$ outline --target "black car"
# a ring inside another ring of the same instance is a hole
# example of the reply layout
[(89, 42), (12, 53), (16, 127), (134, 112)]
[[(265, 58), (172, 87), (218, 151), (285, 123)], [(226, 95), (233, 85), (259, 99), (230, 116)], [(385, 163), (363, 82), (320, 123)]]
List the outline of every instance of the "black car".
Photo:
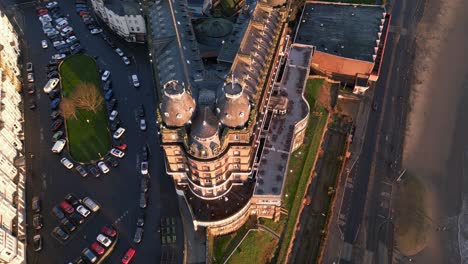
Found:
[(103, 89), (106, 91), (112, 88), (112, 84), (111, 80), (108, 80), (104, 82), (103, 85)]
[(93, 175), (91, 176), (98, 177), (102, 174), (100, 174), (100, 170), (98, 169), (93, 165), (89, 165), (88, 168), (90, 172)]
[(57, 78), (59, 75), (58, 71), (51, 71), (53, 72), (49, 72), (47, 75), (48, 80), (49, 79), (53, 78)]
[(34, 214), (33, 219), (33, 226), (36, 230), (40, 230), (43, 226), (43, 218), (41, 214)]
[(52, 209), (52, 212), (54, 216), (60, 220), (64, 218), (65, 218), (65, 216), (63, 212), (58, 206), (54, 206)]
[(60, 115), (60, 111), (56, 110), (52, 112), (50, 116), (52, 120), (53, 120), (57, 119)]
[(34, 251), (38, 252), (39, 251), (42, 249), (42, 238), (40, 234), (36, 234), (38, 235), (34, 235), (33, 239), (33, 243)]
[(34, 99), (30, 99), (29, 102), (29, 109), (33, 110), (36, 109), (37, 105), (36, 106), (36, 101)]
[(71, 50), (70, 54), (73, 55), (77, 54), (84, 51), (84, 48), (81, 46), (78, 47), (78, 48)]
[(67, 240), (69, 237), (69, 236), (64, 230), (59, 227), (55, 227), (53, 231), (54, 234), (63, 241)]
[(58, 70), (58, 66), (47, 66), (46, 69), (47, 72), (57, 71)]
[(81, 201), (77, 197), (70, 193), (65, 196), (65, 200), (73, 206), (75, 207), (79, 205), (80, 205)]
[(143, 227), (145, 223), (145, 214), (143, 210), (138, 217), (137, 220), (137, 224), (136, 222), (137, 227)]
[(112, 46), (110, 47), (114, 49), (116, 48), (116, 45), (109, 39), (108, 38), (107, 43), (110, 45), (108, 46)]
[(53, 89), (48, 95), (51, 100), (58, 98), (60, 95), (60, 90), (58, 89)]
[(51, 130), (55, 132), (56, 131), (60, 129), (60, 128), (63, 124), (63, 118), (62, 120), (61, 118), (56, 120), (52, 123), (51, 128)]
[(61, 227), (69, 232), (73, 232), (76, 228), (76, 226), (66, 218), (63, 218), (60, 222)]
[(116, 121), (112, 122), (110, 127), (113, 132), (117, 130), (120, 126), (120, 122), (117, 121), (119, 120), (114, 120)]
[[(55, 59), (51, 59), (48, 63), (48, 66), (54, 66), (58, 65), (59, 61)], [(60, 53), (62, 53), (61, 51)]]
[(74, 212), (69, 215), (69, 219), (76, 225), (82, 225), (80, 224), (84, 223), (84, 217), (80, 215), (80, 214), (75, 211), (76, 212)]
[(36, 90), (35, 88), (35, 84), (31, 83), (29, 85), (28, 83), (27, 92), (29, 94), (34, 94)]
[(138, 107), (137, 112), (139, 117), (145, 117), (145, 112), (144, 105), (142, 104)]
[(66, 44), (62, 44), (56, 47), (57, 50), (66, 49), (64, 48), (69, 48), (69, 44), (65, 43)]
[(112, 98), (111, 100), (107, 102), (107, 108), (109, 112), (113, 110), (116, 106), (117, 104), (117, 100), (116, 98)]
[(70, 54), (71, 52), (70, 48), (66, 48), (58, 50), (58, 53), (65, 54)]
[(147, 178), (146, 177), (142, 177), (141, 182), (141, 192), (147, 192), (148, 190), (149, 183)]
[(116, 166), (117, 168), (119, 164), (117, 160), (112, 157), (108, 156), (105, 161), (111, 166), (115, 168)]
[(32, 209), (34, 213), (39, 213), (41, 210), (41, 199), (40, 201), (39, 197), (35, 196), (32, 199)]
[(80, 43), (76, 43), (74, 44), (69, 48), (72, 50), (74, 50), (78, 48), (79, 47), (81, 47)]
[(147, 161), (148, 159), (149, 153), (148, 148), (145, 144), (145, 146), (143, 146), (142, 151), (142, 159), (143, 161)]
[(78, 172), (82, 177), (86, 177), (88, 174), (88, 173), (84, 167), (80, 165), (79, 165), (75, 167), (76, 171), (78, 171)]

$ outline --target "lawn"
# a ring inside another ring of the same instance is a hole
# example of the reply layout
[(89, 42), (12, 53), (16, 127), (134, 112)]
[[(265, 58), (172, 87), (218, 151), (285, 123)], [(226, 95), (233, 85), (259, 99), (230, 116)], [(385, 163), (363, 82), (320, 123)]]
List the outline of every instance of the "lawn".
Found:
[(248, 263), (268, 263), (272, 257), (278, 244), (278, 240), (269, 233), (262, 231), (251, 230), (243, 241), (230, 258), (227, 263), (231, 264)]
[[(111, 144), (110, 134), (107, 124), (107, 114), (105, 108), (101, 107), (96, 113), (82, 109), (77, 109), (76, 113), (77, 119), (70, 118), (66, 120), (66, 127), (68, 139), (68, 148), (73, 159), (78, 162), (87, 163), (98, 159), (105, 155), (109, 151)], [(70, 95), (78, 84), (83, 83), (90, 83), (100, 87), (100, 80), (98, 74), (98, 69), (95, 60), (87, 55), (79, 54), (70, 57), (64, 60), (60, 67), (60, 74), (63, 97), (71, 96)]]

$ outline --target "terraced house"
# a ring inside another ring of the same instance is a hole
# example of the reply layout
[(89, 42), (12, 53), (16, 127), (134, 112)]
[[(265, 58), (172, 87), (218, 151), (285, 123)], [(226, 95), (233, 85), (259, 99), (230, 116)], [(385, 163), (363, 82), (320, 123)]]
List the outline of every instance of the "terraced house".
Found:
[(21, 88), (21, 84), (18, 78), (20, 71), (18, 63), (18, 58), (20, 54), (20, 50), (18, 40), (18, 36), (9, 20), (3, 11), (0, 9), (0, 59), (0, 171), (0, 263), (9, 263), (14, 264), (25, 263), (25, 226), (26, 221), (25, 198), (25, 179), (24, 168), (21, 168), (21, 164), (24, 164), (24, 159), (21, 153), (23, 146), (22, 142), (23, 138), (22, 125), (23, 115), (20, 109), (21, 103), (21, 97), (18, 92)]

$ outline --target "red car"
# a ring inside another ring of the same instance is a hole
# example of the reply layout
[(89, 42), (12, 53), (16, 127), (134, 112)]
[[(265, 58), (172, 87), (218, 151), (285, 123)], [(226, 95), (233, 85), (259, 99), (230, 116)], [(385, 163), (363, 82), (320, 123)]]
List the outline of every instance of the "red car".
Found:
[(68, 213), (69, 214), (73, 213), (74, 211), (74, 209), (68, 202), (64, 201), (60, 203), (60, 205), (61, 209)]
[(104, 254), (105, 250), (98, 242), (93, 242), (91, 246), (91, 249), (99, 255), (100, 255)]
[(122, 263), (125, 264), (131, 263), (130, 262), (135, 254), (136, 253), (135, 249), (131, 248), (129, 248), (122, 259)]
[(101, 232), (102, 233), (107, 236), (110, 237), (115, 237), (116, 235), (116, 231), (114, 229), (107, 226), (103, 226), (105, 227), (102, 227)]
[(81, 16), (88, 15), (89, 17), (90, 13), (91, 12), (85, 11), (81, 11), (79, 12), (79, 16)]
[(122, 144), (120, 145), (115, 145), (114, 147), (122, 151), (125, 151), (127, 148), (127, 144)]
[(37, 12), (38, 16), (42, 16), (43, 15), (48, 14), (48, 10), (44, 8), (40, 8), (42, 9), (38, 9)]

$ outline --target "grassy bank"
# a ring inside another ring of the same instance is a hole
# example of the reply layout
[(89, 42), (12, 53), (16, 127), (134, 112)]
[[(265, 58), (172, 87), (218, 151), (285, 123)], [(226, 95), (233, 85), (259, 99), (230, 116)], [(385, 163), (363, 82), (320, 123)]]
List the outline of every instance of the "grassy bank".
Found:
[[(98, 159), (106, 154), (109, 150), (111, 145), (110, 134), (107, 124), (107, 114), (105, 108), (101, 107), (96, 113), (86, 110), (77, 108), (76, 113), (76, 119), (70, 118), (66, 120), (67, 129), (68, 145), (70, 153), (74, 160), (85, 163)], [(76, 86), (82, 83), (89, 83), (95, 85), (97, 90), (100, 84), (97, 65), (93, 58), (82, 54), (69, 57), (60, 64), (60, 74), (63, 97), (67, 97), (71, 95)]]

